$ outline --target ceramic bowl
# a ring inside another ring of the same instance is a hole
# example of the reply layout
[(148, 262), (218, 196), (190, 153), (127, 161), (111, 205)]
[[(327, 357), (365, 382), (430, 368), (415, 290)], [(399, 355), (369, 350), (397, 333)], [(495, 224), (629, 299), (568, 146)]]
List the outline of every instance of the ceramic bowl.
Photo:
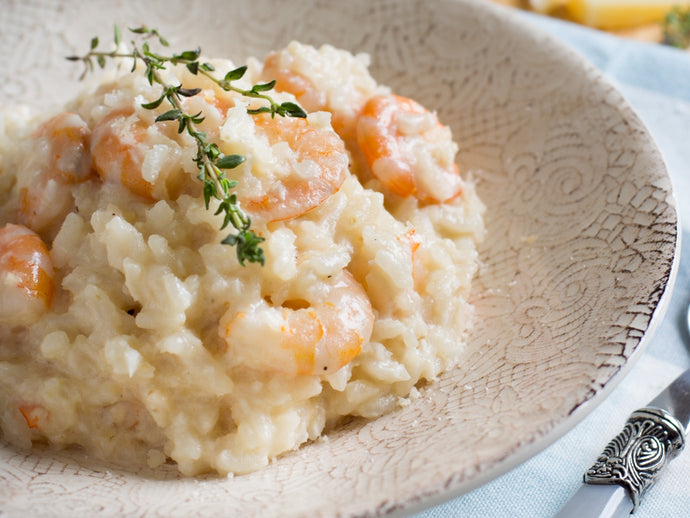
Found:
[(0, 509), (41, 515), (81, 514), (168, 516), (210, 515), (229, 516), (368, 516), (407, 511), (466, 492), (508, 470), (554, 441), (602, 400), (640, 353), (665, 307), (677, 262), (678, 225), (671, 184), (662, 159), (650, 135), (622, 96), (581, 58), (510, 11), (470, 0), (350, 0), (346, 2), (261, 0), (192, 2), (100, 0), (67, 4), (9, 2), (0, 21), (0, 55), (4, 56), (0, 85), (3, 102), (25, 102), (39, 107), (66, 100), (77, 93), (79, 70), (63, 56), (83, 51), (93, 34), (109, 40), (113, 25), (157, 27), (179, 50), (200, 45), (206, 55), (228, 57), (242, 64), (248, 55), (262, 56), (294, 39), (317, 45), (325, 43), (372, 55), (372, 75), (401, 94), (417, 98), (450, 125), (459, 144), (458, 164), (473, 171), (486, 211), (487, 238), (481, 248), (482, 265), (472, 295), (478, 318), (462, 365), (426, 387), (420, 400), (375, 421), (354, 421), (329, 433), (327, 438), (283, 456), (258, 473), (227, 479), (183, 479), (171, 467), (152, 474), (118, 471), (72, 452), (22, 451), (0, 445)]

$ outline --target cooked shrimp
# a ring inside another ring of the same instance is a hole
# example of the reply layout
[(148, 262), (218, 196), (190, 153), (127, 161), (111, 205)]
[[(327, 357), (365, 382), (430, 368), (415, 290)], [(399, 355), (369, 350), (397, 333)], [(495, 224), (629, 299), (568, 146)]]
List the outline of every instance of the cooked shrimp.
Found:
[(105, 181), (120, 183), (134, 193), (145, 198), (153, 199), (153, 183), (142, 177), (142, 167), (144, 159), (144, 155), (141, 144), (145, 137), (147, 127), (141, 119), (134, 115), (133, 111), (114, 111), (94, 126), (91, 145), (91, 152), (93, 159), (93, 164), (100, 177)]
[(440, 124), (435, 114), (429, 112), (414, 100), (396, 95), (385, 95), (372, 97), (365, 106), (357, 124), (357, 141), (373, 174), (387, 189), (403, 197), (413, 195), (421, 200), (431, 202), (445, 202), (462, 193), (463, 182), (454, 158), (457, 148), (453, 142), (449, 128)]
[(153, 120), (154, 113), (146, 113), (152, 120), (146, 120), (133, 108), (112, 111), (93, 126), (91, 144), (91, 153), (95, 170), (104, 181), (122, 185), (135, 194), (150, 200), (167, 199), (171, 191), (179, 189), (189, 175), (179, 174), (182, 170), (179, 144), (166, 135), (166, 126)]
[(72, 186), (88, 179), (91, 173), (91, 160), (89, 152), (90, 130), (84, 121), (76, 114), (69, 112), (64, 112), (44, 122), (34, 134), (32, 143), (34, 154), (31, 159), (29, 174), (20, 175), (18, 187), (20, 200), (18, 221), (37, 232), (42, 233), (59, 224), (74, 207), (74, 200), (72, 192)]
[(218, 92), (210, 88), (204, 88), (198, 94), (191, 97), (184, 97), (181, 101), (181, 103), (187, 113), (193, 114), (202, 113), (204, 120), (196, 126), (205, 133), (212, 139), (218, 136), (219, 127), (225, 122), (227, 111), (235, 105), (235, 100), (232, 95), (225, 92)]
[(11, 324), (27, 324), (32, 322), (50, 307), (54, 290), (53, 268), (47, 247), (38, 235), (24, 226), (7, 223), (0, 231), (0, 322)]
[(368, 98), (388, 90), (378, 85), (368, 72), (368, 57), (364, 55), (353, 56), (349, 53), (327, 45), (316, 48), (296, 42), (291, 42), (287, 47), (267, 56), (261, 78), (267, 81), (276, 80), (275, 90), (292, 93), (301, 106), (309, 112), (326, 111), (332, 114), (332, 125), (336, 132), (347, 142), (355, 143), (357, 118)]
[(264, 300), (242, 311), (227, 314), (220, 323), (225, 339), (235, 359), (250, 368), (293, 375), (316, 375), (333, 373), (349, 363), (361, 352), (363, 343), (369, 340), (372, 332), (374, 316), (371, 304), (365, 291), (349, 272), (344, 270), (327, 282), (312, 286), (306, 295), (296, 300), (284, 300), (281, 305), (275, 306)]
[[(251, 194), (242, 201), (249, 212), (263, 217), (269, 221), (281, 221), (299, 216), (318, 206), (341, 187), (349, 173), (348, 158), (343, 142), (329, 125), (316, 123), (312, 117), (306, 119), (285, 117), (272, 117), (266, 114), (254, 116), (254, 122), (257, 133), (265, 136), (271, 146), (280, 147), (279, 156), (270, 164), (265, 165), (263, 173), (255, 175), (261, 184), (258, 194)], [(286, 143), (290, 151), (283, 149)]]

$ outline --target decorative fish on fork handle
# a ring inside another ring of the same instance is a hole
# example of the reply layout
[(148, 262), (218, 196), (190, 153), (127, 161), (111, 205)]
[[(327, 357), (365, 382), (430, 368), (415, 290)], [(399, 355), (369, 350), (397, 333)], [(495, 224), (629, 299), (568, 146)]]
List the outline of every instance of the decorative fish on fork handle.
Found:
[(632, 413), (622, 432), (611, 441), (584, 476), (584, 483), (557, 515), (556, 518), (619, 518), (628, 517), (635, 511), (645, 491), (651, 487), (661, 474), (666, 464), (683, 450), (690, 425), (690, 369), (679, 376), (646, 407)]

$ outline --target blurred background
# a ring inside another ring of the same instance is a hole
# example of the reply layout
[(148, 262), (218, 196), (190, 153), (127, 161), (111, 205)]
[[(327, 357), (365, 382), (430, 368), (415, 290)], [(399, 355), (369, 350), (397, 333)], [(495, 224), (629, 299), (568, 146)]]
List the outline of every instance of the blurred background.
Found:
[(690, 48), (690, 0), (512, 0), (490, 0), (497, 3), (512, 7), (566, 20), (612, 33), (624, 37), (687, 49)]

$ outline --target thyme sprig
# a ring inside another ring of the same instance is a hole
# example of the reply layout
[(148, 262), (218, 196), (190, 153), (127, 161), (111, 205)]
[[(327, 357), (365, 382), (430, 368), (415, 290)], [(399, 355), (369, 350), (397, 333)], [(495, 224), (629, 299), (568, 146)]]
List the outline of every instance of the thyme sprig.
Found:
[(663, 37), (663, 43), (672, 46), (684, 49), (690, 48), (690, 8), (674, 7), (665, 17), (662, 23)]
[(215, 215), (223, 215), (221, 230), (231, 225), (238, 231), (223, 238), (222, 243), (236, 247), (238, 261), (244, 266), (246, 261), (265, 264), (265, 256), (260, 244), (265, 239), (251, 231), (251, 220), (240, 207), (236, 194), (231, 192), (237, 185), (237, 181), (226, 178), (225, 170), (234, 169), (246, 160), (244, 156), (235, 154), (225, 156), (215, 143), (208, 141), (206, 133), (199, 130), (198, 125), (204, 121), (203, 113), (190, 114), (183, 109), (182, 98), (196, 96), (201, 88), (186, 88), (181, 84), (168, 84), (159, 73), (169, 65), (183, 65), (194, 75), (203, 75), (224, 90), (238, 93), (246, 97), (265, 101), (269, 104), (247, 109), (250, 114), (268, 113), (273, 116), (307, 117), (303, 109), (294, 102), (277, 103), (267, 94), (275, 85), (275, 81), (254, 85), (248, 90), (236, 86), (232, 83), (242, 78), (247, 70), (245, 65), (230, 71), (221, 80), (214, 76), (215, 68), (211, 63), (199, 61), (201, 49), (188, 50), (177, 54), (165, 55), (152, 50), (148, 40), (155, 39), (162, 47), (168, 47), (170, 43), (156, 30), (144, 26), (128, 30), (140, 39), (140, 43), (134, 40), (130, 42), (132, 51), (121, 51), (122, 34), (117, 25), (114, 30), (114, 51), (98, 51), (99, 41), (97, 37), (91, 39), (89, 52), (82, 56), (68, 56), (67, 60), (84, 62), (82, 78), (97, 67), (104, 68), (108, 59), (132, 58), (132, 73), (136, 70), (138, 63), (142, 62), (145, 68), (144, 73), (150, 85), (158, 84), (162, 89), (161, 95), (155, 100), (141, 105), (144, 109), (155, 110), (166, 101), (170, 108), (156, 117), (156, 122), (178, 121), (178, 133), (187, 132), (197, 143), (197, 153), (194, 161), (199, 171), (198, 178), (203, 182), (203, 193), (206, 209), (210, 206), (211, 198), (219, 202)]

